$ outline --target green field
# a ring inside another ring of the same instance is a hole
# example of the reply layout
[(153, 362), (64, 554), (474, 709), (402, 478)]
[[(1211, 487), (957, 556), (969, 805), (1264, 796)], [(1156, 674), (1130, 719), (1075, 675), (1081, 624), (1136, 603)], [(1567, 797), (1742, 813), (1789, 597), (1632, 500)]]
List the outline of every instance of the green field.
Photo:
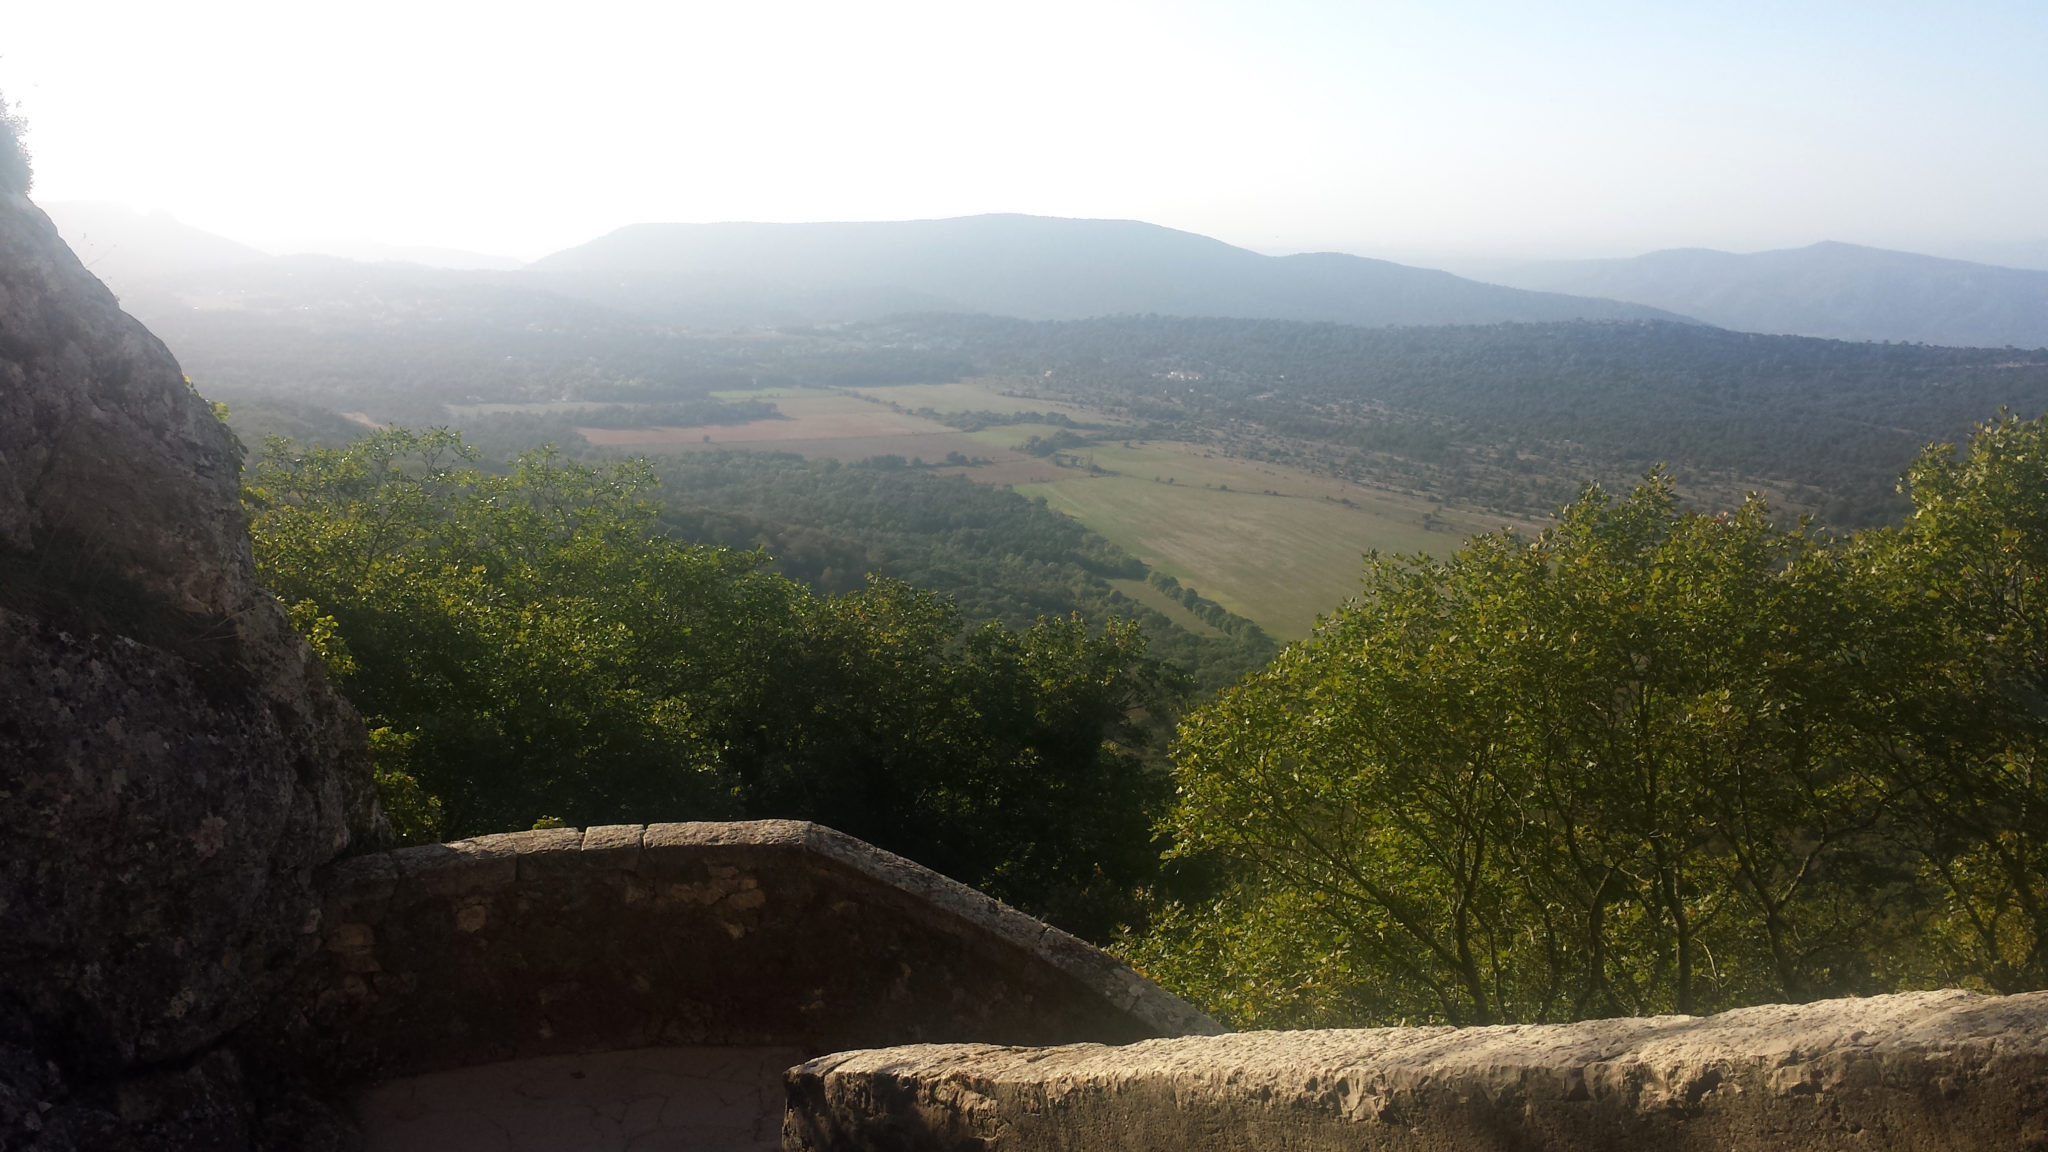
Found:
[[(854, 399), (849, 390), (771, 389), (718, 393), (720, 399), (760, 398), (778, 401), (783, 419), (722, 427), (585, 432), (595, 441), (692, 450), (741, 447), (856, 460), (888, 453), (938, 459), (951, 449), (988, 462), (958, 471), (980, 482), (1009, 486), (1077, 519), (1153, 566), (1285, 640), (1305, 636), (1318, 616), (1334, 610), (1356, 590), (1365, 551), (1446, 553), (1473, 533), (1499, 527), (1498, 522), (1437, 507), (1432, 503), (1178, 442), (1105, 440), (1048, 458), (1017, 451), (1030, 437), (1054, 437), (1062, 427), (1036, 424), (993, 425), (967, 433), (908, 414), (912, 410), (1008, 412), (1063, 411), (1079, 422), (1101, 425), (1109, 418), (1077, 407), (1002, 395), (990, 381), (858, 388), (859, 395), (900, 405), (900, 411)], [(1213, 631), (1186, 609), (1141, 582), (1119, 581), (1119, 590), (1199, 632)]]
[(826, 397), (834, 395), (837, 390), (821, 387), (798, 386), (772, 387), (713, 391), (707, 394), (713, 399), (721, 401), (795, 399)]
[(1104, 444), (1076, 453), (1110, 475), (1069, 467), (1053, 480), (1016, 486), (1021, 493), (1040, 497), (1146, 561), (1285, 640), (1306, 635), (1317, 617), (1341, 605), (1356, 589), (1366, 551), (1444, 553), (1471, 534), (1500, 526), (1466, 514), (1438, 510), (1428, 502), (1360, 488), (1281, 467), (1208, 454), (1195, 445), (1156, 443)]
[(1025, 412), (1060, 412), (1077, 421), (1104, 422), (1110, 418), (1074, 405), (1054, 400), (1005, 395), (1000, 381), (971, 379), (947, 383), (896, 385), (847, 389), (859, 394), (914, 410), (928, 408), (942, 413), (983, 412), (1006, 414)]

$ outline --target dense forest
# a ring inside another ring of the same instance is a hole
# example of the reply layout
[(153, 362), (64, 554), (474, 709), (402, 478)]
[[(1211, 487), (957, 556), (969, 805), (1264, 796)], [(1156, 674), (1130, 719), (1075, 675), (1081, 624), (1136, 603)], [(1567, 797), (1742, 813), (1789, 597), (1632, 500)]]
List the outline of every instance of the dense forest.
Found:
[(1376, 329), (1263, 321), (1147, 317), (1036, 324), (989, 317), (933, 316), (871, 327), (868, 338), (974, 357), (983, 372), (1010, 377), (1036, 392), (1129, 415), (1157, 439), (1212, 439), (1245, 455), (1315, 467), (1504, 511), (1544, 514), (1590, 480), (1621, 485), (1654, 464), (1669, 464), (1713, 502), (1732, 503), (1749, 487), (1763, 487), (1839, 526), (1860, 526), (1897, 516), (1904, 508), (1895, 481), (1924, 443), (1963, 436), (1971, 422), (2004, 405), (2027, 415), (2048, 409), (2048, 353), (1861, 343), (1751, 334), (1670, 322), (1519, 324), (1480, 327)]
[[(335, 449), (271, 442), (247, 485), (259, 570), (372, 725), (380, 788), (399, 825), (418, 838), (563, 822), (776, 816), (817, 818), (941, 869), (1119, 949), (1153, 976), (1237, 1025), (1526, 1021), (1665, 1012), (1953, 984), (2014, 991), (2048, 985), (2048, 794), (2036, 766), (2048, 741), (2048, 641), (2038, 604), (2048, 584), (2048, 421), (2006, 417), (1917, 459), (1903, 523), (1842, 534), (1780, 520), (1760, 497), (1726, 513), (1687, 510), (1661, 471), (1621, 498), (1590, 487), (1542, 535), (1485, 534), (1445, 558), (1372, 557), (1361, 596), (1312, 635), (1187, 714), (1186, 683), (1152, 656), (1139, 626), (1072, 613), (1004, 624), (1030, 602), (981, 604), (982, 623), (931, 591), (835, 566), (837, 543), (789, 537), (795, 568), (815, 567), (816, 590), (771, 569), (767, 554), (685, 541), (673, 528), (748, 538), (750, 526), (658, 500), (665, 488), (645, 462), (582, 464), (545, 449), (487, 470), (454, 433), (384, 430)], [(811, 474), (818, 491), (761, 494), (781, 531), (805, 503), (886, 522), (897, 468), (832, 468), (707, 455), (690, 460), (700, 493)], [(1016, 530), (1079, 571), (1122, 571), (1118, 554), (1022, 503)], [(954, 527), (963, 564), (978, 555), (971, 516)]]
[(1046, 323), (960, 315), (914, 316), (837, 328), (691, 332), (537, 290), (390, 271), (374, 292), (348, 279), (325, 291), (316, 265), (271, 300), (237, 297), (229, 308), (138, 299), (130, 304), (168, 339), (209, 395), (230, 401), (311, 405), (420, 427), (449, 422), (452, 407), (543, 402), (584, 405), (592, 420), (556, 413), (460, 421), (495, 454), (550, 440), (573, 449), (575, 427), (676, 419), (711, 425), (764, 414), (749, 403), (721, 407), (712, 394), (786, 386), (858, 386), (990, 378), (1007, 390), (1102, 410), (1151, 438), (1190, 440), (1490, 512), (1543, 516), (1591, 480), (1621, 487), (1654, 463), (1673, 466), (1685, 498), (1700, 506), (1727, 506), (1762, 488), (1786, 511), (1811, 511), (1839, 527), (1880, 523), (1904, 512), (1895, 481), (1922, 444), (1964, 436), (1971, 422), (2003, 407), (2028, 416), (2048, 408), (2048, 350), (1968, 349), (1768, 336), (1662, 321), (1391, 328), (1212, 318), (1124, 317)]
[(1153, 579), (1145, 565), (1068, 517), (1010, 491), (882, 460), (848, 465), (773, 454), (717, 452), (670, 455), (652, 463), (666, 502), (659, 521), (682, 540), (766, 551), (776, 569), (824, 593), (852, 591), (872, 572), (944, 594), (968, 619), (1028, 628), (1037, 617), (1079, 615), (1098, 627), (1121, 618), (1144, 628), (1151, 654), (1187, 674), (1200, 694), (1212, 693), (1264, 664), (1279, 646), (1254, 624), (1210, 604), (1184, 603), (1191, 614), (1223, 635), (1199, 632), (1122, 594), (1107, 579)]
[(259, 571), (369, 722), (385, 806), (408, 839), (433, 839), (541, 825), (777, 816), (815, 819), (909, 856), (1100, 938), (1133, 915), (1131, 903), (1159, 868), (1151, 828), (1168, 788), (1155, 747), (1185, 694), (1180, 678), (1150, 657), (1138, 626), (1047, 614), (1020, 628), (968, 620), (942, 596), (876, 576), (841, 594), (820, 595), (768, 569), (764, 554), (681, 542), (659, 528), (654, 479), (643, 463), (588, 467), (543, 450), (487, 472), (455, 434), (385, 429), (341, 448), (303, 448), (274, 439), (246, 488)]
[[(645, 462), (658, 496), (660, 529), (682, 541), (764, 552), (769, 567), (824, 593), (853, 592), (873, 573), (945, 595), (968, 621), (1026, 628), (1039, 617), (1079, 614), (1097, 628), (1121, 618), (1144, 628), (1151, 651), (1206, 696), (1265, 663), (1279, 646), (1255, 624), (1208, 602), (1187, 603), (1187, 618), (1177, 619), (1129, 598), (1107, 581), (1151, 579), (1147, 566), (1072, 519), (1013, 492), (883, 458), (846, 465), (785, 454), (719, 451), (661, 455)], [(250, 444), (281, 436), (303, 447), (341, 448), (371, 430), (314, 406), (264, 396), (229, 404), (230, 422)], [(573, 428), (587, 416), (510, 413), (470, 419), (464, 435), (482, 469), (499, 468), (520, 454), (549, 444), (578, 446)], [(583, 446), (580, 456), (594, 463), (616, 462), (624, 456)], [(725, 405), (756, 416), (765, 406), (755, 402)]]

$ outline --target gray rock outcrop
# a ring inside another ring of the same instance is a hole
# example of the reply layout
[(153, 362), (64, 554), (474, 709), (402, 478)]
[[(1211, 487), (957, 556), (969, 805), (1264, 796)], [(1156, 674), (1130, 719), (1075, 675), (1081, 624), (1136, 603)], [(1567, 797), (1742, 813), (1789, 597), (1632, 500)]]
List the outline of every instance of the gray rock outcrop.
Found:
[(378, 824), (360, 720), (334, 690), (277, 603), (257, 588), (238, 491), (239, 448), (166, 351), (75, 258), (50, 223), (23, 195), (0, 195), (0, 1147), (238, 1145), (262, 1123), (254, 1089), (222, 1041), (248, 1020), (312, 941), (319, 910), (313, 872)]
[(822, 1058), (791, 1070), (784, 1148), (806, 1152), (1148, 1152), (1251, 1152), (1493, 1152), (1514, 1149), (1589, 1152), (1890, 1150), (1894, 1152), (2018, 1152), (2048, 1148), (2048, 992), (1998, 998), (1952, 991), (1742, 1009), (1707, 1018), (1673, 1016), (1537, 1026), (1252, 1033), (1146, 1041), (1122, 1047), (1005, 1048), (986, 1045), (926, 1045), (852, 1052)]

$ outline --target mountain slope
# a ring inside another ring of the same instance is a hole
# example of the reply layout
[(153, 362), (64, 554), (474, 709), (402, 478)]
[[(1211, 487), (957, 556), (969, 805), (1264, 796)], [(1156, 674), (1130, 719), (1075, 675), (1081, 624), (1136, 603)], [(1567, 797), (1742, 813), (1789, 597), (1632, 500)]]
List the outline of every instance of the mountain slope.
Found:
[(535, 262), (529, 274), (612, 303), (703, 320), (771, 319), (786, 322), (831, 322), (906, 311), (986, 312), (1030, 319), (1067, 319), (1116, 314), (1204, 315), (1331, 322), (1370, 326), (1569, 320), (1675, 318), (1654, 308), (1481, 284), (1445, 273), (1333, 253), (1270, 257), (1194, 234), (1133, 221), (985, 215), (939, 220), (865, 223), (765, 224), (647, 224), (631, 226)]
[(1952, 258), (2009, 268), (2048, 271), (2048, 237), (2031, 241), (2003, 242), (1972, 242), (1953, 246), (1948, 252)]
[(1959, 346), (2048, 346), (2048, 271), (2015, 269), (1825, 241), (1805, 248), (1740, 255), (1701, 249), (1668, 250), (1630, 259), (1536, 264), (1497, 273), (1491, 279), (1528, 289), (1600, 295), (1677, 311), (1726, 328), (1858, 340), (1912, 341)]

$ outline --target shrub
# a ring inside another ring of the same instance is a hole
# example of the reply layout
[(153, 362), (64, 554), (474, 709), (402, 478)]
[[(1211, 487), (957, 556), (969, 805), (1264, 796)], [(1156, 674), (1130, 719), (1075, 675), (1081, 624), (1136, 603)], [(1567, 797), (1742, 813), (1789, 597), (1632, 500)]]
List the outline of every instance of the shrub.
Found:
[(26, 193), (31, 189), (33, 176), (29, 153), (21, 138), (26, 129), (26, 122), (19, 114), (11, 111), (3, 95), (0, 95), (0, 191), (11, 193)]

